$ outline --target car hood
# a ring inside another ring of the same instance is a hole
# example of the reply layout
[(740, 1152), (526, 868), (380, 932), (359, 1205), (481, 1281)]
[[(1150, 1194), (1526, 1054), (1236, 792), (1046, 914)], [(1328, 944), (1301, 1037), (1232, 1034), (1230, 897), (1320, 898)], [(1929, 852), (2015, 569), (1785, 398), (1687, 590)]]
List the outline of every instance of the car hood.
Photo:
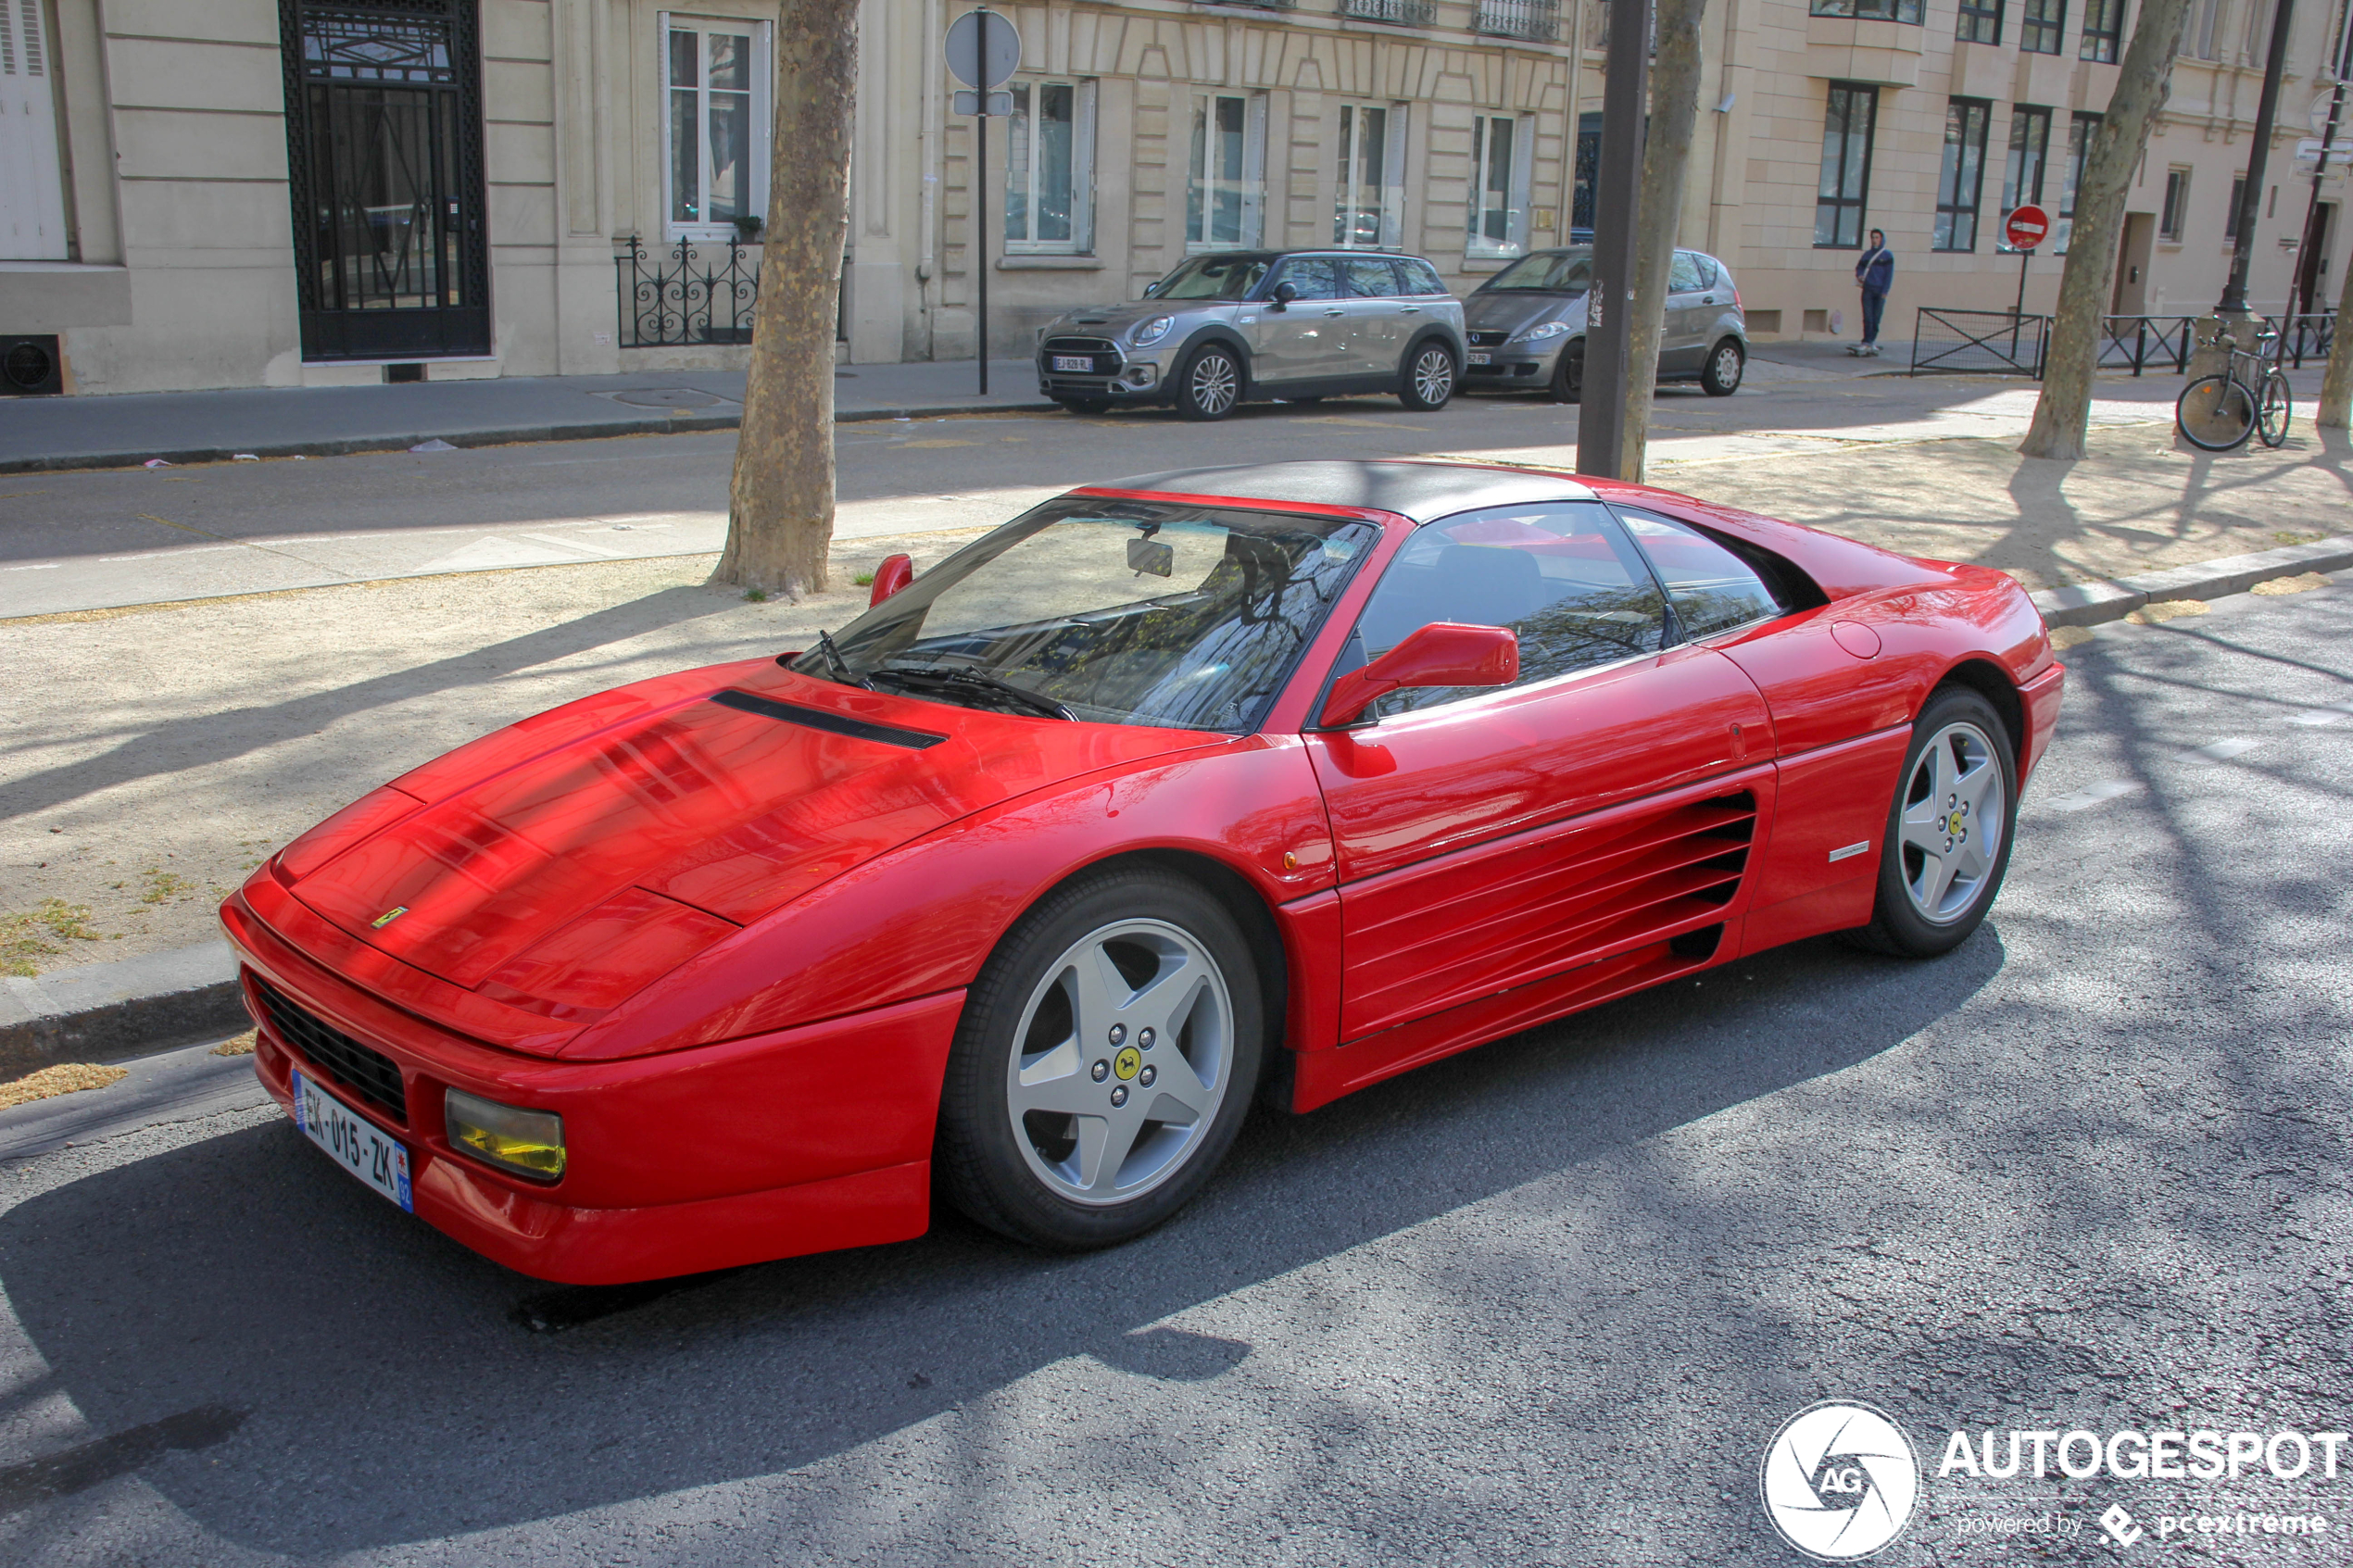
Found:
[(302, 903), (354, 938), (451, 984), (542, 1011), (608, 1008), (705, 947), (871, 858), (992, 804), (1101, 768), (1224, 738), (1189, 732), (1004, 716), (801, 678), (763, 659), (623, 688), (486, 737), (387, 786), (287, 848), (279, 873)]
[(1466, 330), (1518, 332), (1547, 320), (1561, 319), (1581, 327), (1585, 318), (1585, 294), (1567, 295), (1530, 291), (1474, 291), (1464, 303)]
[(1212, 300), (1164, 302), (1147, 300), (1082, 307), (1064, 314), (1047, 327), (1047, 335), (1063, 332), (1124, 339), (1126, 330), (1139, 322), (1164, 315), (1194, 314), (1231, 309), (1234, 302)]

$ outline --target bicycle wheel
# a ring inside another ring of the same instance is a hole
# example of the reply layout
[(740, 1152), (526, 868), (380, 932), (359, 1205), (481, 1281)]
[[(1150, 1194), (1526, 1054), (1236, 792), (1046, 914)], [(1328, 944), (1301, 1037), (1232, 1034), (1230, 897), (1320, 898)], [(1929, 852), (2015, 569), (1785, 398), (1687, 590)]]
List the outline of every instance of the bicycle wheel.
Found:
[(2266, 373), (2261, 387), (2257, 417), (2259, 435), (2267, 447), (2277, 448), (2284, 445), (2288, 436), (2292, 412), (2292, 395), (2286, 378), (2279, 370), (2273, 369)]
[(2246, 443), (2256, 427), (2256, 404), (2244, 384), (2232, 378), (2213, 374), (2190, 383), (2177, 400), (2177, 427), (2183, 437), (2199, 449), (2217, 452), (2233, 450)]

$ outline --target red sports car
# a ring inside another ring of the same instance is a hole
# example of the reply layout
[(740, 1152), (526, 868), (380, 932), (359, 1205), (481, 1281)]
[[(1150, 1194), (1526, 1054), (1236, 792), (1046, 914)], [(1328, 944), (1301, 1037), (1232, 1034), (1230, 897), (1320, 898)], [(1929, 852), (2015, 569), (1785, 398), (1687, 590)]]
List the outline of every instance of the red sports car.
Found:
[(497, 1262), (551, 1281), (624, 1282), (918, 1236), (937, 1194), (1011, 1237), (1062, 1249), (1119, 1242), (1167, 1218), (1208, 1181), (1255, 1099), (1300, 1113), (1428, 1061), (1763, 947), (1836, 931), (1894, 955), (1942, 954), (1978, 926), (2003, 880), (2020, 787), (2052, 735), (2064, 674), (2027, 595), (1998, 571), (1925, 561), (1646, 487), (1489, 467), (1400, 461), (1295, 463), (1169, 472), (1071, 491), (966, 546), (920, 576), (886, 561), (866, 613), (807, 650), (651, 679), (550, 711), (474, 742), (368, 795), (272, 857), (222, 909), (259, 1031), (257, 1072), (310, 1136), (383, 1195)]

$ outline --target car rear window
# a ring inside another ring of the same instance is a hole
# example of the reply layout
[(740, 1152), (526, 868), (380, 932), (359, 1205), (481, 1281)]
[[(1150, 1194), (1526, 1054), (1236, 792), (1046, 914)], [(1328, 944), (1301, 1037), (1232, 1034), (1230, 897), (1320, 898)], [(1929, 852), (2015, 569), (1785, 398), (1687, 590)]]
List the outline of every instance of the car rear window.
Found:
[(1448, 292), (1440, 275), (1430, 263), (1418, 257), (1401, 257), (1397, 262), (1403, 276), (1406, 293), (1413, 295), (1442, 295)]

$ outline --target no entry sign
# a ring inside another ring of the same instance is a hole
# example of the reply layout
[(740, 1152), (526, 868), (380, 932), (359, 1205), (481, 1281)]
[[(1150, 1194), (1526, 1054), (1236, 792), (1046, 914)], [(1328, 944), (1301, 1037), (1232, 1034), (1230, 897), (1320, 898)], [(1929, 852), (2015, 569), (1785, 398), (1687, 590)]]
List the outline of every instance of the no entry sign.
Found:
[(2037, 205), (2021, 205), (2011, 211), (2005, 224), (2005, 241), (2013, 250), (2029, 251), (2037, 248), (2049, 233), (2050, 220), (2047, 212)]

